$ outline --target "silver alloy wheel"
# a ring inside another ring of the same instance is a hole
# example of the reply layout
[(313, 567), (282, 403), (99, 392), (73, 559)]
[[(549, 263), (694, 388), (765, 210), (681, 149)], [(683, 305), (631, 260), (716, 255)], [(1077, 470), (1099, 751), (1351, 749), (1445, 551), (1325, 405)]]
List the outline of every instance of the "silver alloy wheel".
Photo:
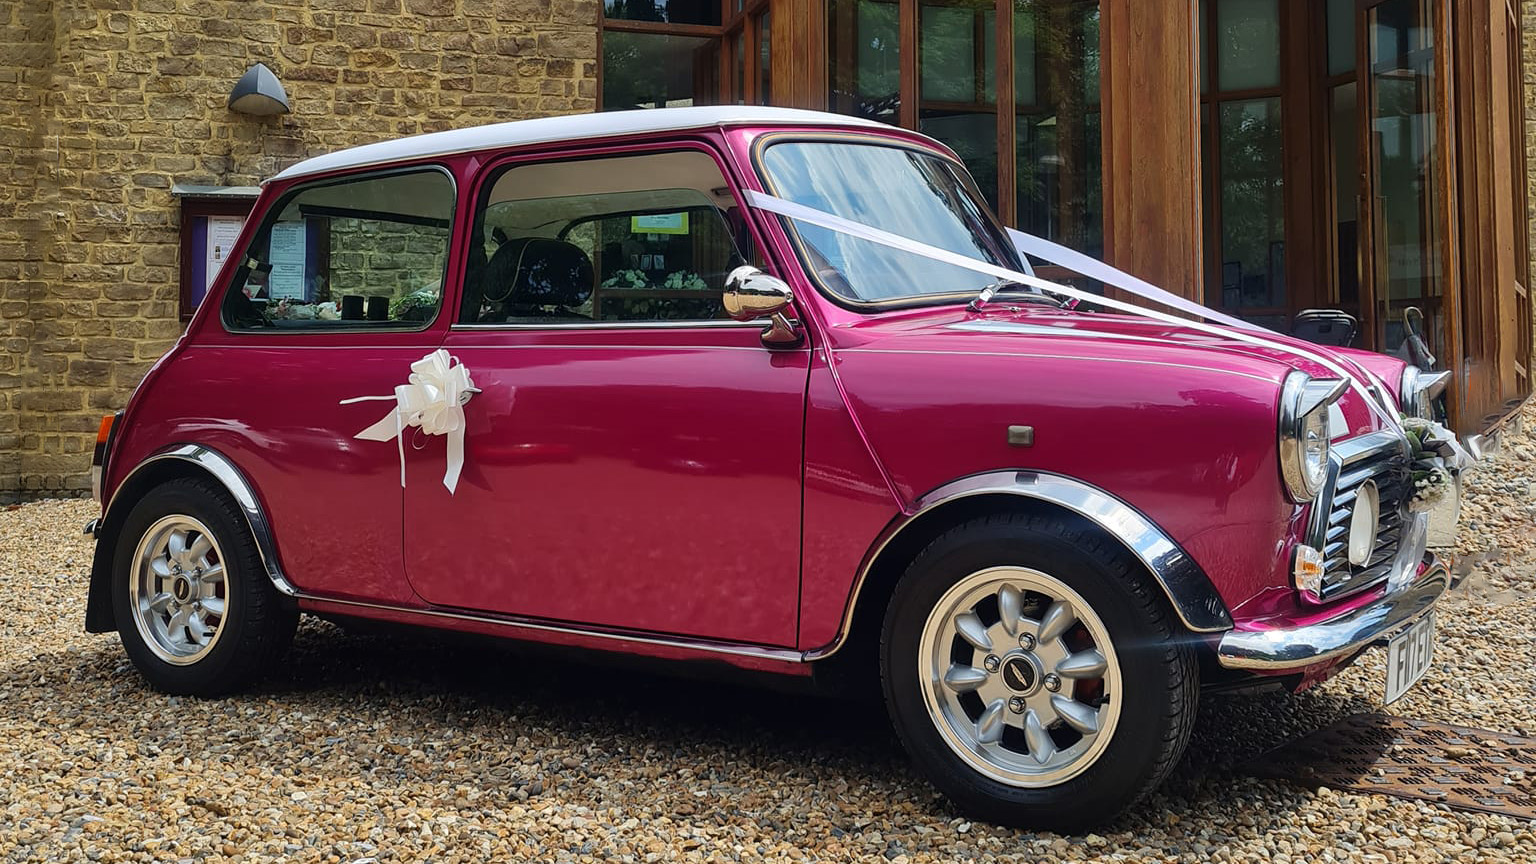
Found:
[(1060, 580), (1037, 570), (1011, 566), (984, 569), (964, 577), (945, 593), (926, 619), (919, 644), (918, 669), (930, 718), (950, 748), (975, 770), (994, 780), (1017, 787), (1038, 788), (1061, 784), (1093, 765), (1112, 739), (1120, 711), (1122, 688), (1118, 659), (1103, 622), (1079, 594)]
[(229, 597), (222, 553), (213, 535), (202, 522), (190, 516), (177, 514), (163, 517), (150, 526), (137, 544), (130, 576), (130, 601), (137, 629), (144, 642), (159, 660), (176, 665), (189, 665), (203, 658), (214, 647), (223, 631)]

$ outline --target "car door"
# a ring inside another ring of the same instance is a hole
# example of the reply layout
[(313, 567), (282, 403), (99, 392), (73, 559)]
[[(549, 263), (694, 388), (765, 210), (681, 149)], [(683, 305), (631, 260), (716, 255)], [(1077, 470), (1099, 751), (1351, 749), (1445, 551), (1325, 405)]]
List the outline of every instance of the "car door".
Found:
[(719, 300), (726, 272), (753, 256), (751, 236), (719, 158), (701, 142), (679, 144), (507, 163), (487, 170), (477, 194), (458, 320), (443, 343), (481, 390), (465, 406), (464, 468), (453, 494), (435, 476), (442, 468), (442, 448), (408, 449), (411, 477), (406, 496), (406, 571), (415, 590), (432, 604), (603, 628), (782, 646), (794, 645), (799, 575), (802, 422), (810, 353), (805, 345), (767, 348), (759, 337), (763, 325), (726, 319)]
[[(165, 428), (144, 431), (166, 443), (197, 442), (225, 454), (246, 476), (262, 503), (287, 578), (306, 593), (402, 603), (412, 600), (401, 551), (401, 459), (395, 443), (359, 440), (354, 435), (391, 411), (394, 386), (404, 382), (411, 363), (437, 347), (447, 328), (439, 313), (442, 281), (447, 273), (456, 193), (452, 176), (441, 167), (424, 166), (304, 181), (280, 195), (255, 228), (217, 308), (199, 317), (195, 337), (149, 393), (147, 416), (176, 419)], [(339, 404), (360, 395), (389, 400)]]

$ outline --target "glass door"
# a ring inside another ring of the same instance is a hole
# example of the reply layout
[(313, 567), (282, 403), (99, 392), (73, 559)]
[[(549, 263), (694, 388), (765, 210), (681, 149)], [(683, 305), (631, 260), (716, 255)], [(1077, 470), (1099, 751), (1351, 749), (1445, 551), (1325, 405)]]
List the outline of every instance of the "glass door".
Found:
[(1451, 360), (1446, 341), (1450, 285), (1446, 218), (1448, 179), (1443, 148), (1445, 53), (1437, 42), (1447, 36), (1442, 27), (1442, 0), (1361, 0), (1358, 7), (1361, 96), (1361, 211), (1369, 236), (1362, 255), (1362, 312), (1376, 349), (1409, 358), (1404, 312), (1414, 306), (1424, 314), (1423, 337), (1443, 365)]

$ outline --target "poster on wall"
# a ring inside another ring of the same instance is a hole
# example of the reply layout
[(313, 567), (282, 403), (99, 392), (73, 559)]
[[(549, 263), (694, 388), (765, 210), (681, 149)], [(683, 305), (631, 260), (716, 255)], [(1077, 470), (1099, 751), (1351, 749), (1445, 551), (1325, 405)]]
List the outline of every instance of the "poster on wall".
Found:
[(305, 285), (306, 229), (304, 222), (280, 222), (272, 226), (269, 249), (270, 261), (272, 267), (268, 283), (269, 296), (275, 299), (306, 300)]
[(206, 218), (206, 256), (203, 291), (211, 288), (225, 261), (230, 255), (244, 225), (244, 218), (237, 216), (211, 216)]

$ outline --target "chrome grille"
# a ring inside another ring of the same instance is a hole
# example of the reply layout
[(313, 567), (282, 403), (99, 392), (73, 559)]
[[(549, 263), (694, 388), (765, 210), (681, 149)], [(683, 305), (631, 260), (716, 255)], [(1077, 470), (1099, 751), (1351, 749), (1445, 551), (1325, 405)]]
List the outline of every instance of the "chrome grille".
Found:
[[(1398, 551), (1412, 486), (1409, 462), (1400, 444), (1394, 440), (1385, 446), (1340, 445), (1323, 495), (1319, 497), (1311, 526), (1312, 546), (1322, 550), (1324, 561), (1321, 600), (1330, 600), (1370, 588), (1388, 578)], [(1380, 496), (1380, 514), (1375, 547), (1367, 562), (1361, 566), (1351, 565), (1348, 559), (1348, 536), (1350, 519), (1358, 491), (1367, 480), (1374, 480)]]

